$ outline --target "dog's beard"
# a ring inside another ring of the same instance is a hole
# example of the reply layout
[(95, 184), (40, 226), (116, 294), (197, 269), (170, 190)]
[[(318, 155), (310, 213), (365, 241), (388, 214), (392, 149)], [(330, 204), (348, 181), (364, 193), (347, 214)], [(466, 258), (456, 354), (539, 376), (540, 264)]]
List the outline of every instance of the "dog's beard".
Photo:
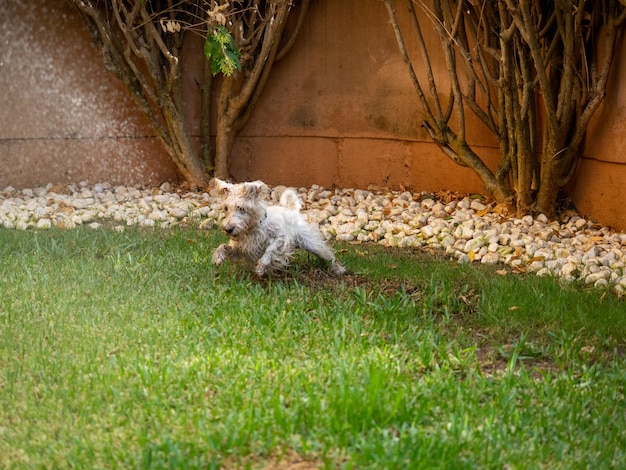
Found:
[(254, 220), (245, 222), (239, 221), (235, 223), (233, 229), (229, 232), (225, 229), (228, 227), (223, 227), (224, 231), (228, 237), (232, 240), (237, 241), (245, 239), (252, 235), (260, 225), (261, 221), (260, 219), (258, 220)]

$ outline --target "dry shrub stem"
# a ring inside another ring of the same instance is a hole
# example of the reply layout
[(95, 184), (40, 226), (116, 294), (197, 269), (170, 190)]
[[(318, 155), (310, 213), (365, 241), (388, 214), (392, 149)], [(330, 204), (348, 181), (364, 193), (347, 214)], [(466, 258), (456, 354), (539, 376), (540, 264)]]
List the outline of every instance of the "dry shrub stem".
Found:
[[(454, 161), (473, 170), (479, 177), (487, 190), (499, 201), (516, 207), (518, 213), (539, 212), (554, 217), (559, 190), (571, 180), (579, 157), (587, 125), (604, 98), (609, 74), (626, 14), (626, 7), (616, 0), (560, 2), (518, 1), (506, 0), (501, 2), (454, 0), (384, 0), (399, 47), (419, 99), (425, 118), (422, 124), (436, 144)], [(498, 168), (493, 172), (466, 140), (468, 109), (498, 138), (501, 156)], [(448, 72), (447, 80), (436, 76), (422, 31), (424, 22), (438, 33)], [(404, 6), (410, 17), (410, 26), (400, 26), (395, 4)], [(420, 57), (412, 56), (406, 45), (405, 36), (413, 33)], [(415, 72), (416, 67), (424, 69), (428, 86), (423, 85)], [(439, 92), (438, 81), (451, 84), (448, 93)]]

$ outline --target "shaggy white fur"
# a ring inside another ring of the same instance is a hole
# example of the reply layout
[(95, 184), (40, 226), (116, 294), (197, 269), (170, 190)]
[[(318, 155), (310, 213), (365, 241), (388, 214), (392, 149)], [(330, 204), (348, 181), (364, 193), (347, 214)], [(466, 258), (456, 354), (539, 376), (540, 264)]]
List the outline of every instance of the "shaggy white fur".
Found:
[(332, 249), (326, 244), (320, 231), (305, 220), (300, 213), (301, 202), (296, 192), (290, 188), (282, 194), (278, 205), (266, 205), (262, 198), (270, 194), (269, 187), (261, 181), (231, 184), (215, 178), (213, 182), (224, 199), (224, 208), (225, 216), (220, 225), (230, 239), (229, 244), (221, 244), (213, 253), (213, 263), (218, 266), (227, 259), (242, 258), (253, 264), (256, 273), (260, 276), (285, 269), (295, 249), (303, 249), (331, 263), (332, 272), (339, 275), (346, 274), (346, 269), (336, 258)]

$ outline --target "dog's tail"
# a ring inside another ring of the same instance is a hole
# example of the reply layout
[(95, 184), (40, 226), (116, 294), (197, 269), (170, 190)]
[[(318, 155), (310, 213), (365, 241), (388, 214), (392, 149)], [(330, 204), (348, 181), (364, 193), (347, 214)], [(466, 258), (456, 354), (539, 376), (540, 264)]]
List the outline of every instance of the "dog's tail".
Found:
[(302, 203), (298, 195), (295, 190), (291, 189), (286, 189), (283, 193), (280, 198), (279, 204), (291, 210), (300, 211), (301, 207), (302, 207)]

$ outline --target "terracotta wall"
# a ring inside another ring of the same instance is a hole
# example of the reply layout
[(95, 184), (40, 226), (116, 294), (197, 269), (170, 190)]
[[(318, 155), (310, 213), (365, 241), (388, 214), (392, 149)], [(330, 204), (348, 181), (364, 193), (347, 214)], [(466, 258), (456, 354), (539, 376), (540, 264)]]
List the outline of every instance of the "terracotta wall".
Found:
[(604, 224), (626, 232), (626, 42), (623, 42), (619, 53), (615, 60), (605, 100), (588, 127), (584, 155), (580, 162), (568, 192), (580, 212)]
[[(236, 180), (262, 179), (272, 184), (366, 187), (372, 184), (423, 191), (449, 189), (465, 192), (484, 192), (479, 179), (469, 170), (457, 166), (444, 156), (421, 128), (415, 93), (397, 48), (384, 5), (380, 0), (317, 0), (312, 2), (302, 33), (290, 54), (275, 66), (267, 89), (248, 125), (242, 131), (233, 150), (231, 173)], [(1, 0), (0, 9), (0, 188), (9, 185), (20, 187), (81, 180), (150, 185), (179, 177), (145, 120), (117, 80), (103, 69), (102, 57), (75, 11), (63, 0)], [(620, 207), (626, 181), (626, 158), (621, 149), (624, 138), (621, 114), (626, 105), (626, 87), (616, 86), (626, 81), (626, 57), (622, 57), (612, 79), (611, 94), (591, 129), (572, 196), (582, 212), (615, 227), (626, 229), (626, 214)], [(493, 168), (498, 160), (496, 143), (478, 123), (469, 131), (469, 140)], [(192, 116), (199, 114), (195, 77), (198, 67), (188, 67), (186, 74), (188, 112)], [(428, 39), (436, 49), (438, 40)]]

